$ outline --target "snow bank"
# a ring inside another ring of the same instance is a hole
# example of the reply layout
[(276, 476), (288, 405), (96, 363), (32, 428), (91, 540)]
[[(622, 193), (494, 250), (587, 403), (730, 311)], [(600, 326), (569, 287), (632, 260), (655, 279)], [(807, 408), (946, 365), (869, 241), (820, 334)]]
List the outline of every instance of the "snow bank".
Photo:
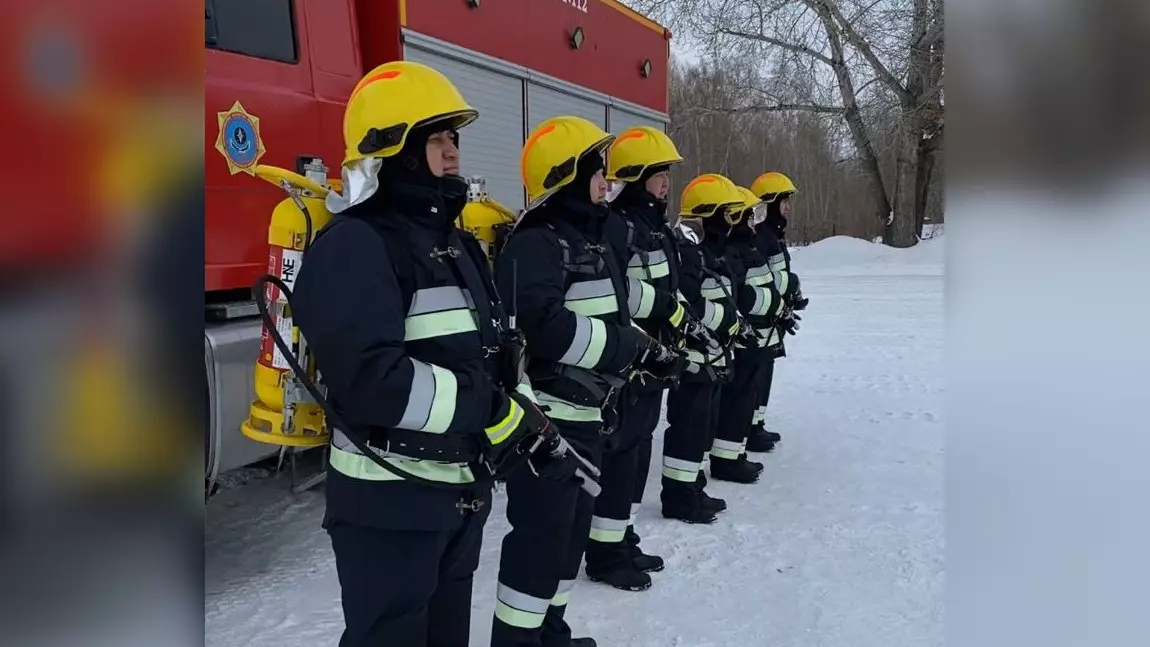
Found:
[(831, 276), (862, 275), (941, 276), (944, 272), (944, 262), (945, 236), (940, 235), (907, 249), (899, 249), (846, 236), (835, 236), (817, 242), (805, 247), (792, 249), (794, 267), (800, 276), (815, 275)]

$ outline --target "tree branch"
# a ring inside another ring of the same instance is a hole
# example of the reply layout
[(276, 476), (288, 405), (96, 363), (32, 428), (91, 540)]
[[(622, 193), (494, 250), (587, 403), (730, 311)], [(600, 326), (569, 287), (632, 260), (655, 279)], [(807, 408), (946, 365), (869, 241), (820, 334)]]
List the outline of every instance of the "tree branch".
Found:
[(773, 105), (756, 105), (728, 108), (716, 108), (704, 107), (690, 108), (686, 111), (698, 114), (751, 114), (775, 112), (805, 112), (823, 114), (841, 114), (845, 113), (845, 108), (840, 106), (828, 106), (809, 104), (796, 104), (781, 103)]
[(768, 43), (789, 51), (806, 55), (822, 62), (829, 66), (833, 65), (832, 60), (827, 56), (815, 50), (808, 47), (787, 42), (783, 40), (763, 35), (723, 28), (719, 28), (717, 32), (727, 35)]
[(846, 20), (837, 4), (834, 0), (805, 0), (808, 4), (812, 3), (823, 6), (834, 17), (847, 41), (864, 56), (874, 71), (895, 94), (905, 103), (910, 103), (914, 99), (903, 85), (878, 58), (870, 44), (859, 34), (852, 23)]
[(920, 49), (928, 49), (943, 36), (944, 32), (943, 20), (936, 20), (932, 26), (920, 37), (913, 47)]

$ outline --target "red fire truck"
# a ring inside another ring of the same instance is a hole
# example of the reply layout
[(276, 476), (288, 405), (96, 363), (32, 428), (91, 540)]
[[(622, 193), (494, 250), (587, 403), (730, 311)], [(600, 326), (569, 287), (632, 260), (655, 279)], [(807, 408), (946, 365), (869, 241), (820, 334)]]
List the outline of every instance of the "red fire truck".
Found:
[(206, 108), (205, 350), (210, 418), (207, 478), (273, 454), (277, 448), (250, 440), (239, 432), (253, 397), (253, 366), (260, 346), (261, 324), (252, 295), (252, 283), (267, 270), (269, 220), (273, 207), (285, 196), (275, 186), (240, 173), (258, 163), (298, 170), (319, 158), (335, 178), (342, 155), (342, 110), (351, 89), (366, 70), (389, 60), (405, 59), (432, 65), (451, 79), (481, 116), (461, 134), (462, 174), (484, 177), (490, 197), (515, 210), (525, 203), (518, 158), (527, 133), (543, 120), (563, 113), (583, 116), (615, 132), (640, 123), (665, 128), (668, 99), (669, 31), (613, 0), (206, 0)]

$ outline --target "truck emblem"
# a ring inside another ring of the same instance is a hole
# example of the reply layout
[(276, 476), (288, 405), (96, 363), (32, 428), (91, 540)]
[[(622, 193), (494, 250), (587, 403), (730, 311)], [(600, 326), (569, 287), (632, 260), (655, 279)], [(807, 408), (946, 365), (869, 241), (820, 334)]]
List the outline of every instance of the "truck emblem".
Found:
[(261, 139), (259, 129), (259, 118), (247, 112), (239, 101), (236, 101), (229, 111), (217, 113), (219, 129), (215, 147), (224, 157), (228, 165), (229, 171), (233, 176), (242, 171), (254, 176), (254, 169), (266, 151)]

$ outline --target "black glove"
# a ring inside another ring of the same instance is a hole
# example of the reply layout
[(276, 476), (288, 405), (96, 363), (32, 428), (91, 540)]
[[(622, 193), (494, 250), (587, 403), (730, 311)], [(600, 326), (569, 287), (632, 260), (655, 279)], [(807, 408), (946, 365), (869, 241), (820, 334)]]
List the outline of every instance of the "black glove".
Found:
[(791, 309), (796, 311), (800, 311), (805, 309), (809, 303), (809, 299), (805, 298), (802, 293), (801, 286), (798, 276), (792, 272), (790, 276), (788, 287), (788, 303)]
[(725, 327), (721, 327), (712, 334), (719, 343), (721, 348), (729, 347), (735, 341), (737, 341), (747, 325), (745, 319), (737, 311), (734, 313), (735, 319), (733, 323)]
[(722, 347), (715, 335), (700, 322), (687, 312), (684, 316), (680, 326), (680, 330), (683, 336), (693, 348), (702, 352), (716, 352)]
[(748, 320), (742, 319), (742, 326), (736, 336), (736, 341), (745, 346), (756, 346), (763, 337)]
[(498, 405), (494, 407), (496, 415), (485, 428), (484, 455), (497, 479), (504, 479), (512, 472), (526, 463), (532, 453), (548, 436), (556, 434), (544, 412), (527, 397), (519, 393), (503, 394), (499, 392), (495, 401)]
[(786, 334), (795, 335), (797, 331), (800, 327), (798, 323), (802, 318), (792, 312), (788, 311), (779, 319), (778, 326), (782, 333)]
[(673, 385), (677, 382), (687, 364), (685, 355), (681, 355), (664, 346), (659, 345), (659, 349), (649, 351), (646, 355), (635, 367), (631, 377), (632, 381), (638, 381), (642, 383), (647, 383), (651, 381), (665, 382)]
[(562, 444), (560, 436), (556, 433), (544, 438), (541, 444), (529, 455), (528, 463), (533, 473), (540, 478), (551, 481), (562, 482), (574, 479), (578, 464), (576, 460), (568, 454), (561, 451)]

